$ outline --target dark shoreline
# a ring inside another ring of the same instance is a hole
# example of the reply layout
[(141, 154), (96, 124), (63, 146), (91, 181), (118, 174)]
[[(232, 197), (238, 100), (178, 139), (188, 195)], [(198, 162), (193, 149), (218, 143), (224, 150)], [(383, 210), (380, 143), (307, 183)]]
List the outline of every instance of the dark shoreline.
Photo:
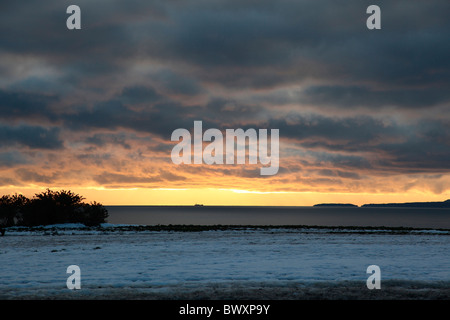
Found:
[(383, 226), (330, 226), (308, 225), (189, 225), (185, 224), (163, 225), (118, 225), (108, 224), (100, 226), (77, 226), (75, 227), (71, 224), (62, 224), (57, 226), (52, 225), (46, 226), (36, 226), (30, 227), (22, 226), (18, 226), (6, 228), (6, 231), (19, 232), (52, 232), (72, 230), (108, 232), (121, 232), (126, 231), (141, 232), (145, 231), (166, 232), (191, 232), (214, 231), (238, 231), (261, 230), (272, 231), (281, 230), (299, 231), (308, 232), (327, 231), (327, 233), (355, 233), (362, 234), (366, 233), (375, 234), (425, 234), (450, 235), (450, 229), (436, 228), (393, 227)]

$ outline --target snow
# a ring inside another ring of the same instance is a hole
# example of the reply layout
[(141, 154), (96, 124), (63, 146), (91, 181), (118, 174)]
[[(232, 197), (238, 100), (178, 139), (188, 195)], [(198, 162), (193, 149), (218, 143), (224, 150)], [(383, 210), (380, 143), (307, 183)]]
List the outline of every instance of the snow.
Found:
[(321, 282), (331, 285), (348, 281), (365, 286), (367, 266), (374, 264), (381, 267), (381, 281), (412, 281), (441, 282), (447, 289), (450, 282), (449, 233), (441, 230), (419, 232), (415, 230), (405, 234), (390, 232), (379, 233), (374, 230), (336, 232), (330, 229), (278, 229), (213, 230), (197, 232), (155, 231), (138, 231), (105, 224), (103, 231), (78, 225), (57, 225), (31, 229), (9, 228), (5, 236), (0, 238), (0, 298), (13, 299), (23, 297), (46, 297), (69, 293), (66, 284), (67, 277), (66, 270), (69, 265), (78, 265), (81, 270), (81, 293), (90, 297), (118, 290), (118, 294), (125, 294), (131, 290), (154, 290), (151, 292), (178, 292), (187, 288), (222, 287), (243, 285), (248, 287), (269, 286), (288, 287), (289, 285)]

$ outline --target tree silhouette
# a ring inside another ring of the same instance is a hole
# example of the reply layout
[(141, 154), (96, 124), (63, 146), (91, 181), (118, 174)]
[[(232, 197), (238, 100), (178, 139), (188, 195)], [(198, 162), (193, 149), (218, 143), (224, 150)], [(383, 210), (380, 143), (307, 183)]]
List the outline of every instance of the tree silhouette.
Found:
[(0, 226), (5, 227), (9, 227), (15, 225), (21, 218), (23, 212), (22, 210), (29, 201), (25, 196), (17, 193), (13, 195), (5, 195), (0, 198)]
[(89, 226), (94, 226), (104, 222), (108, 216), (107, 210), (99, 203), (95, 202), (88, 204), (83, 202), (84, 197), (67, 190), (55, 191), (48, 189), (41, 193), (35, 194), (34, 198), (29, 199), (21, 195), (5, 195), (0, 198), (0, 226), (7, 227), (15, 225), (30, 226), (44, 225), (66, 223), (82, 223)]

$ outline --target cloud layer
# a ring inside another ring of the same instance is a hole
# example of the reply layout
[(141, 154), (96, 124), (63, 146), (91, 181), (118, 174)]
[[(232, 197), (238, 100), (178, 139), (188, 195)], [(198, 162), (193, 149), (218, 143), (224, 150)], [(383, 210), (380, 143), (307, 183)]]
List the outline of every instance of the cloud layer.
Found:
[[(378, 1), (382, 14), (382, 30), (369, 31), (366, 27), (368, 1), (217, 1), (195, 0), (190, 2), (174, 1), (78, 1), (82, 14), (82, 30), (70, 31), (65, 27), (67, 0), (56, 4), (30, 0), (26, 4), (10, 2), (0, 12), (1, 41), (0, 47), (0, 165), (2, 186), (61, 185), (104, 187), (194, 188), (203, 187), (258, 189), (264, 191), (386, 192), (406, 192), (411, 189), (439, 193), (450, 190), (450, 41), (450, 4), (447, 0), (417, 1)], [(192, 129), (194, 120), (202, 120), (205, 128), (271, 128), (280, 130), (280, 171), (274, 178), (257, 175), (259, 166), (176, 166), (170, 162), (171, 132), (178, 128)]]

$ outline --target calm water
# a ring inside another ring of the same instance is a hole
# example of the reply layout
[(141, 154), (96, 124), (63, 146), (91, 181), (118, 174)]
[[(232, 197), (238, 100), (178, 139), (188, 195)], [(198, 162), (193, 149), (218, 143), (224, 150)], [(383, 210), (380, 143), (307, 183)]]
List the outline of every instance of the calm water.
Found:
[(107, 206), (109, 214), (108, 222), (114, 224), (165, 225), (171, 224), (200, 225), (306, 225), (329, 226), (376, 226), (399, 227), (430, 228), (450, 229), (450, 209), (396, 208), (309, 207), (242, 207), (208, 206), (201, 207), (187, 206)]

